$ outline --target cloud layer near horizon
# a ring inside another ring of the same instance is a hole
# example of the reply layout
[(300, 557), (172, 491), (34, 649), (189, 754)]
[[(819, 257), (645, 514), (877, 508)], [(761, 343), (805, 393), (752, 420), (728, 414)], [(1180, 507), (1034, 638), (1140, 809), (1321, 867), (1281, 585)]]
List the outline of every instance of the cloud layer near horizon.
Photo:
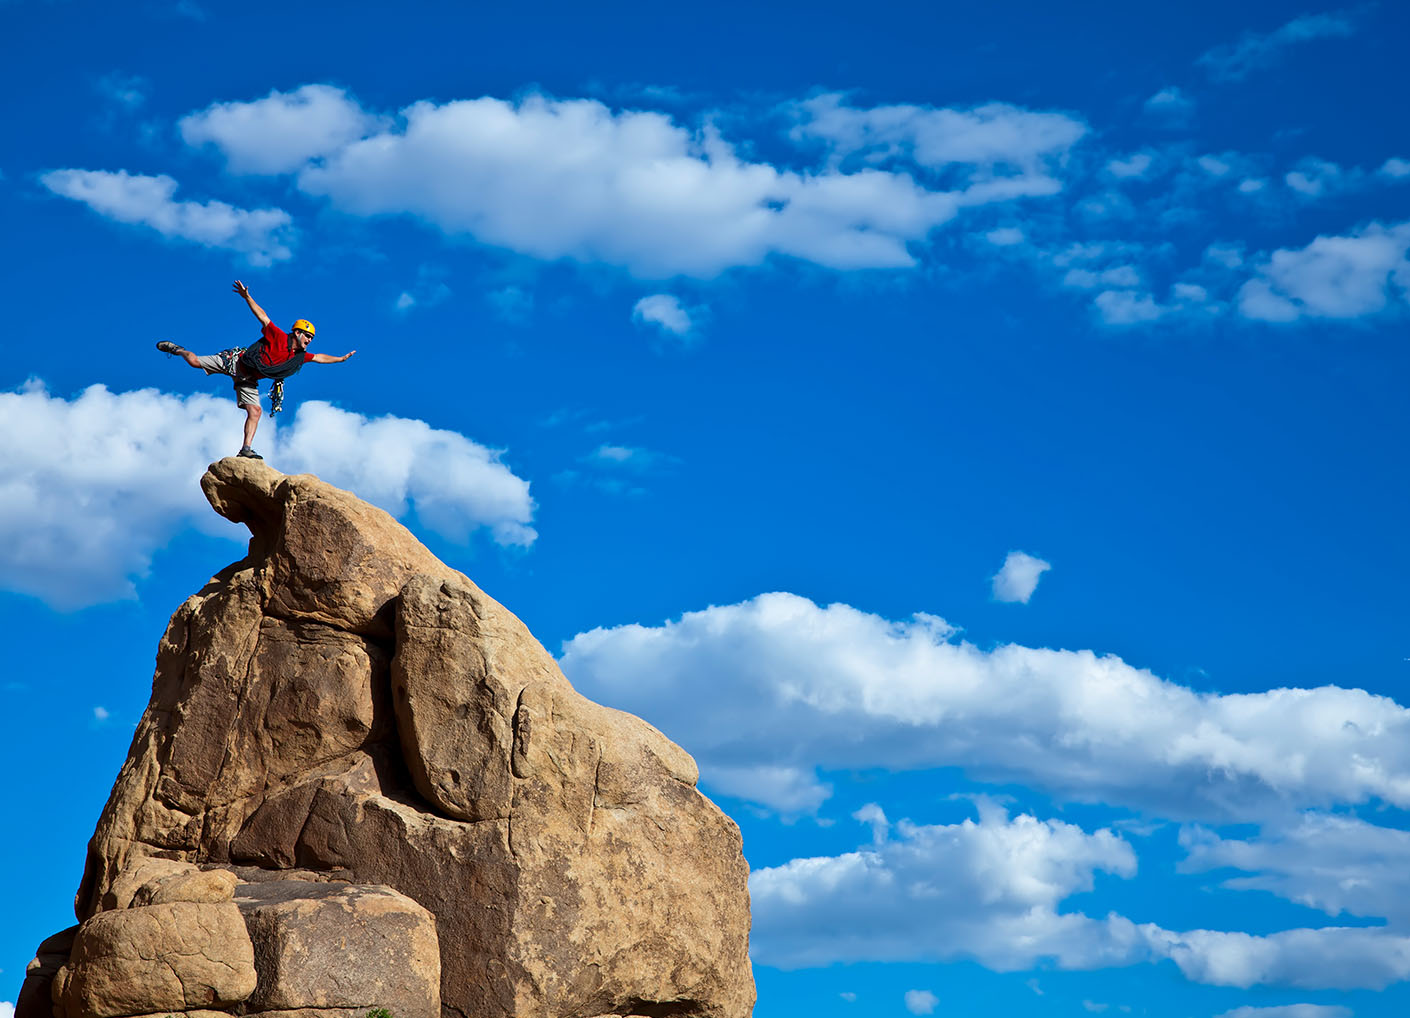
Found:
[[(210, 462), (228, 454), (238, 442), (240, 419), (230, 401), (202, 394), (181, 397), (152, 389), (115, 393), (98, 384), (69, 399), (51, 395), (36, 381), (16, 392), (0, 393), (0, 429), (27, 437), (0, 450), (0, 586), (66, 610), (136, 596), (136, 581), (147, 574), (153, 556), (187, 526), (211, 535), (243, 539), (247, 532), (213, 514), (196, 483)], [(421, 421), (392, 417), (368, 418), (315, 401), (302, 404), (290, 426), (261, 428), (261, 447), (287, 472), (312, 471), (400, 516), (414, 511), (424, 525), (452, 540), (463, 541), (482, 526), (502, 545), (528, 545), (535, 538), (528, 484), (501, 462), (500, 454), (457, 433), (435, 429)]]

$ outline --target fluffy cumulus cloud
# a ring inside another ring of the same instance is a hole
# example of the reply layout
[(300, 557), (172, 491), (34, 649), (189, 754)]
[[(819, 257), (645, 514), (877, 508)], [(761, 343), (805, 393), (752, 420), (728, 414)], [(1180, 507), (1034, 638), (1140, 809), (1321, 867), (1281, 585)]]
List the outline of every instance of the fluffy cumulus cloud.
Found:
[[(230, 452), (238, 440), (239, 417), (231, 401), (201, 394), (182, 397), (148, 389), (118, 394), (96, 385), (69, 399), (52, 395), (36, 382), (16, 392), (0, 393), (0, 428), (10, 437), (0, 454), (0, 588), (35, 596), (63, 610), (135, 596), (135, 582), (148, 572), (154, 555), (184, 528), (242, 540), (247, 532), (212, 513), (196, 483), (210, 462)], [(292, 426), (262, 430), (266, 450), (284, 470), (310, 470), (401, 515), (414, 510), (425, 525), (457, 539), (476, 527), (488, 527), (500, 543), (525, 544), (533, 539), (528, 483), (514, 476), (495, 453), (455, 433), (436, 430), (419, 421), (394, 418), (366, 419), (314, 401), (302, 405)]]
[[(1334, 686), (1228, 695), (1198, 693), (1107, 654), (1006, 645), (984, 650), (960, 639), (942, 619), (922, 614), (897, 622), (840, 603), (822, 607), (794, 594), (775, 593), (694, 612), (654, 628), (633, 624), (584, 632), (563, 645), (562, 664), (575, 685), (596, 700), (642, 715), (698, 756), (706, 785), (726, 774), (730, 793), (783, 810), (826, 797), (817, 769), (965, 767), (976, 779), (1021, 781), (1065, 795), (1157, 810), (1174, 817), (1247, 820), (1297, 806), (1378, 800), (1410, 806), (1410, 712), (1388, 698)], [(747, 779), (754, 771), (769, 776), (755, 785)], [(768, 798), (774, 789), (787, 792), (780, 802)]]
[(456, 432), (434, 428), (423, 421), (392, 416), (366, 417), (316, 400), (301, 404), (292, 428), (280, 433), (275, 450), (281, 467), (291, 472), (308, 471), (337, 486), (346, 488), (400, 517), (413, 511), (421, 524), (444, 537), (463, 542), (480, 526), (489, 529), (496, 543), (527, 547), (538, 536), (530, 524), (535, 507), (526, 481), (515, 475), (502, 461), (502, 452), (481, 445)]
[(1240, 310), (1246, 317), (1274, 322), (1289, 322), (1304, 318), (1347, 319), (1383, 312), (1391, 303), (1402, 304), (1410, 287), (1410, 222), (1385, 226), (1375, 222), (1350, 235), (1320, 236), (1301, 249), (1279, 249), (1261, 261), (1253, 278), (1242, 286), (1238, 298)]
[(200, 202), (176, 200), (177, 182), (167, 175), (150, 176), (117, 171), (58, 169), (41, 175), (42, 185), (55, 194), (84, 203), (100, 215), (118, 222), (148, 227), (166, 237), (239, 253), (253, 265), (267, 265), (290, 258), (291, 217), (283, 209), (241, 209), (219, 201)]
[(1216, 47), (1202, 54), (1197, 61), (1214, 80), (1238, 81), (1255, 71), (1271, 65), (1287, 48), (1316, 40), (1349, 36), (1357, 30), (1354, 20), (1346, 14), (1313, 14), (1301, 16), (1268, 33), (1246, 33), (1238, 42)]
[(277, 174), (292, 172), (312, 159), (329, 154), (375, 130), (379, 122), (340, 89), (324, 84), (308, 84), (288, 93), (273, 91), (265, 98), (250, 102), (217, 103), (181, 119), (178, 126), (184, 142), (193, 146), (213, 145), (223, 153), (231, 170), (238, 173)]
[[(310, 85), (250, 102), (221, 103), (184, 118), (181, 131), (188, 143), (219, 147), (237, 172), (296, 174), (299, 187), (353, 215), (407, 214), (444, 230), (538, 258), (607, 263), (645, 278), (707, 276), (781, 255), (836, 269), (909, 267), (931, 231), (969, 207), (1055, 194), (1063, 185), (1055, 173), (1086, 127), (1072, 116), (996, 104), (961, 110), (908, 106), (855, 109), (834, 95), (795, 104), (796, 140), (831, 153), (821, 166), (795, 170), (744, 158), (713, 126), (685, 126), (663, 112), (613, 110), (598, 101), (530, 95), (514, 103), (494, 98), (412, 104), (393, 119), (370, 114), (343, 91), (328, 85)], [(838, 162), (857, 156), (846, 170)]]
[(634, 320), (651, 325), (674, 336), (683, 337), (690, 333), (693, 325), (690, 315), (676, 296), (667, 294), (654, 294), (642, 298), (635, 304), (632, 316)]
[(997, 601), (1027, 603), (1036, 589), (1042, 574), (1051, 569), (1050, 563), (1021, 551), (1010, 551), (998, 573), (991, 578), (992, 594)]
[(1092, 888), (1099, 871), (1124, 879), (1136, 874), (1136, 856), (1129, 843), (1106, 828), (1091, 833), (1073, 824), (1025, 815), (1010, 818), (1001, 807), (980, 798), (978, 819), (947, 825), (888, 824), (875, 803), (856, 814), (873, 829), (873, 844), (835, 856), (801, 858), (751, 874), (752, 954), (758, 962), (784, 968), (815, 967), (844, 961), (909, 962), (972, 960), (998, 971), (1016, 971), (1046, 962), (1065, 969), (1092, 969), (1171, 960), (1192, 981), (1226, 987), (1278, 986), (1311, 989), (1380, 988), (1410, 976), (1410, 939), (1385, 928), (1328, 927), (1285, 930), (1267, 935), (1211, 930), (1173, 931), (1111, 913), (1099, 918), (1062, 910), (1063, 900)]
[(1054, 959), (1070, 968), (1118, 963), (1146, 956), (1145, 940), (1127, 923), (1110, 923), (1056, 911), (1062, 899), (1091, 888), (1097, 871), (1130, 877), (1137, 863), (1130, 845), (1107, 829), (1090, 834), (1071, 824), (1024, 815), (1011, 818), (1001, 808), (981, 800), (978, 821), (922, 826), (903, 821), (894, 826), (895, 837), (841, 856), (795, 859), (781, 866), (757, 869), (750, 877), (754, 954), (757, 961), (783, 967), (815, 966), (842, 960), (947, 960), (967, 957), (999, 970), (1030, 967), (1037, 959)]

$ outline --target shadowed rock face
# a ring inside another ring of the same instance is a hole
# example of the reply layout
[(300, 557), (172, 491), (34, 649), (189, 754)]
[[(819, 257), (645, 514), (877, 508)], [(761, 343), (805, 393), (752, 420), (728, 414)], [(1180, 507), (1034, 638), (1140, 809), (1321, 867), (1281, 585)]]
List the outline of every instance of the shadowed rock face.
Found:
[[(257, 989), (229, 978), (198, 1005), (247, 1012), (388, 1005), (310, 981), (298, 958), (337, 962), (318, 932), (350, 909), (384, 924), (404, 957), (440, 952), (417, 962), (422, 973), (439, 971), (439, 992), (409, 997), (407, 1018), (429, 1009), (460, 1016), (745, 1016), (753, 1009), (754, 989), (749, 967), (747, 874), (737, 827), (695, 788), (696, 767), (688, 755), (641, 719), (596, 705), (575, 693), (550, 656), (515, 616), (436, 558), (388, 515), (308, 475), (286, 477), (259, 462), (231, 458), (212, 465), (201, 484), (216, 511), (251, 528), (250, 555), (219, 574), (177, 610), (159, 646), (152, 698), (95, 832), (76, 903), (81, 944), (100, 913), (159, 909), (244, 915), (263, 982)], [(103, 959), (52, 970), (42, 972), (67, 1018), (99, 1013), (89, 998)], [(335, 900), (307, 889), (319, 884), (355, 885)], [(214, 892), (191, 873), (220, 869)], [(276, 893), (258, 890), (271, 881), (295, 881)], [(139, 1013), (126, 1002), (111, 1015)]]

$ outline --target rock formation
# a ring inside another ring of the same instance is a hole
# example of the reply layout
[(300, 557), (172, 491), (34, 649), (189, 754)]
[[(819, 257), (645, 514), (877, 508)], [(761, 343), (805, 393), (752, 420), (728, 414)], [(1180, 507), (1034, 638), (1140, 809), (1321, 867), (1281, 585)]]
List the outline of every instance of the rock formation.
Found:
[(80, 925), (41, 944), (18, 1003), (17, 1018), (112, 1018), (159, 1013), (361, 1018), (371, 1007), (387, 1007), (398, 1018), (589, 1018), (606, 1015), (743, 1017), (752, 1011), (754, 990), (748, 959), (747, 871), (737, 827), (697, 790), (694, 760), (647, 723), (583, 699), (521, 622), (461, 574), (445, 566), (388, 515), (309, 475), (285, 476), (256, 461), (229, 458), (213, 464), (200, 483), (215, 510), (251, 530), (249, 556), (222, 571), (175, 612), (158, 650), (152, 697), (92, 840), (75, 907)]

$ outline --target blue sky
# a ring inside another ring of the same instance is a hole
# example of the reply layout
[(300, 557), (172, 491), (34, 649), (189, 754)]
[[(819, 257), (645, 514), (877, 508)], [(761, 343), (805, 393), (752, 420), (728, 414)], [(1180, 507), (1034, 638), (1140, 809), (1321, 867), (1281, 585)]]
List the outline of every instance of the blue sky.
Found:
[(12, 1000), (37, 941), (69, 923), (85, 845), (147, 699), (155, 642), (179, 601), (242, 551), (241, 532), (210, 514), (194, 483), (208, 461), (238, 448), (241, 417), (226, 386), (152, 350), (165, 337), (206, 353), (255, 340), (258, 327), (229, 285), (240, 277), (279, 324), (311, 318), (318, 351), (357, 357), (291, 379), (286, 414), (263, 423), (255, 446), (280, 470), (313, 472), (384, 506), (528, 623), (587, 695), (645, 716), (699, 758), (704, 789), (742, 825), (752, 878), (759, 1017), (994, 1014), (1374, 1018), (1410, 1008), (1410, 732), (1405, 541), (1410, 197), (1405, 14), (1394, 4), (770, 5), (301, 5), (2, 1), (6, 129), (0, 137), (1, 264), (9, 323), (0, 380), (0, 605), (10, 622), (3, 752), (7, 921), (0, 925), (0, 1000)]

